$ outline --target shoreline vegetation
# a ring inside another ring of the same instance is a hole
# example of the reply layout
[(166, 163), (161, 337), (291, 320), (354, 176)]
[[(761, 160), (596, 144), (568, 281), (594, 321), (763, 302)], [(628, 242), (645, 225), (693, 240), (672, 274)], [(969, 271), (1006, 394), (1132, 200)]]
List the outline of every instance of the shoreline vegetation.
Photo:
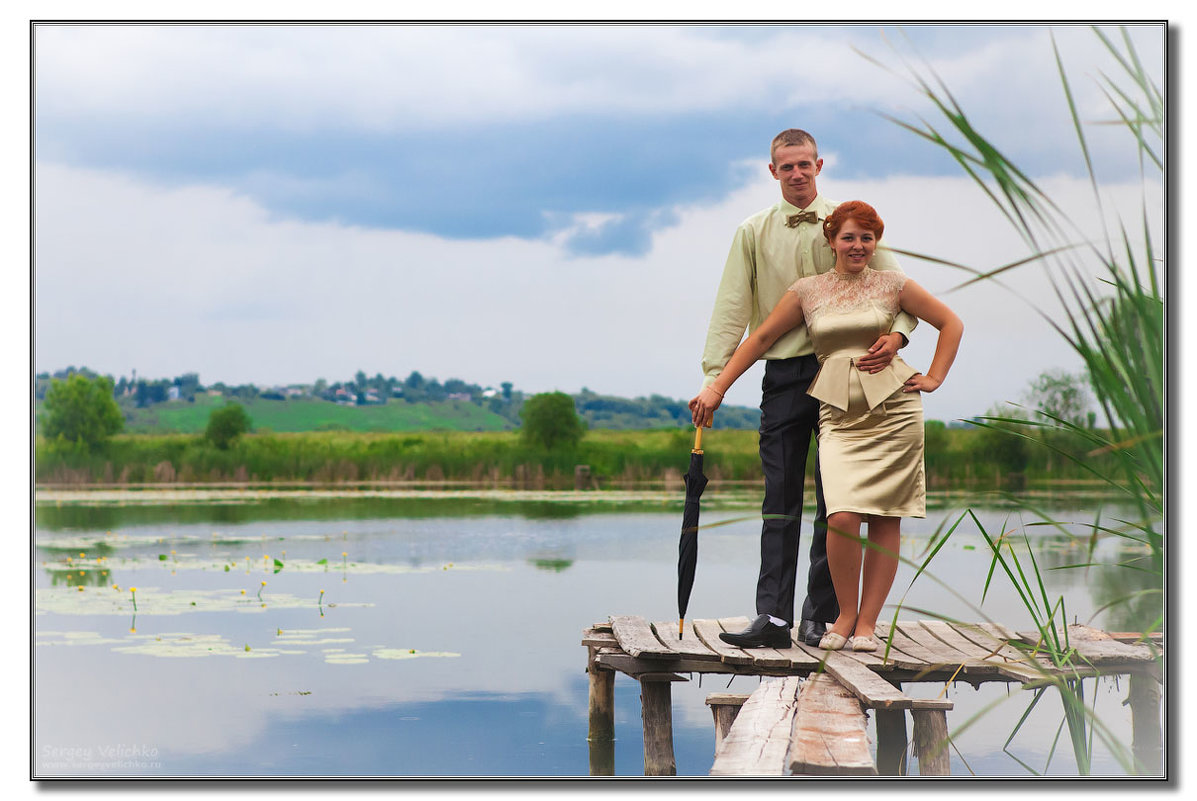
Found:
[[(36, 438), (34, 476), (36, 489), (237, 487), (242, 489), (333, 488), (451, 489), (464, 487), (531, 491), (665, 489), (679, 488), (693, 442), (693, 432), (682, 429), (591, 430), (575, 446), (550, 450), (527, 444), (516, 432), (432, 432), (410, 433), (350, 432), (260, 433), (244, 435), (224, 450), (195, 435), (116, 435), (95, 451)], [(1103, 454), (1080, 454), (1080, 463), (1044, 447), (1003, 448), (998, 444), (1021, 443), (1016, 438), (977, 428), (951, 429), (932, 421), (927, 428), (927, 486), (929, 491), (966, 490), (972, 491), (1079, 490), (1104, 485), (1083, 467), (1110, 457)], [(711, 483), (751, 491), (762, 483), (755, 430), (712, 429), (704, 434), (705, 471)]]

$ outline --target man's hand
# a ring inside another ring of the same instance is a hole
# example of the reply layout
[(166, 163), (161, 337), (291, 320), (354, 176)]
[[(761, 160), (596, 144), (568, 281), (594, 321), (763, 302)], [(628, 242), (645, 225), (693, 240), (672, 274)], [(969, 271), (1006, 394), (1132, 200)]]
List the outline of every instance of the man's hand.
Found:
[(903, 334), (894, 332), (879, 337), (869, 350), (867, 355), (857, 358), (856, 363), (860, 370), (871, 373), (876, 373), (889, 365), (904, 341)]
[(688, 406), (692, 413), (693, 424), (697, 427), (711, 427), (713, 420), (713, 412), (722, 404), (723, 396), (710, 386), (707, 386), (694, 398), (689, 402)]

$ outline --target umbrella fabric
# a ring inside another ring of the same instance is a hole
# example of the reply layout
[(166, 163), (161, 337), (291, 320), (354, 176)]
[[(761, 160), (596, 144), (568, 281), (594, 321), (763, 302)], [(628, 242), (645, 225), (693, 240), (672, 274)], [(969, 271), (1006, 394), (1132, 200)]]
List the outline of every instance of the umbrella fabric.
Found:
[(697, 532), (699, 516), (699, 502), (708, 480), (703, 473), (703, 451), (697, 447), (700, 443), (701, 430), (700, 428), (695, 448), (692, 452), (689, 469), (685, 475), (686, 494), (681, 533), (679, 543), (678, 581), (679, 640), (682, 636), (682, 627), (693, 584), (697, 560)]

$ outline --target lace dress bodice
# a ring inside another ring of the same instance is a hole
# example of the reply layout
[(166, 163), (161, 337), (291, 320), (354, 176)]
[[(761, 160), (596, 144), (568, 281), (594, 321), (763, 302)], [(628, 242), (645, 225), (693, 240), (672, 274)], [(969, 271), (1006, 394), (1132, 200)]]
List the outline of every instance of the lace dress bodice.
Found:
[(878, 271), (867, 267), (857, 274), (830, 272), (798, 280), (789, 288), (799, 295), (808, 328), (812, 328), (820, 318), (830, 313), (846, 313), (872, 308), (889, 318), (885, 325), (887, 330), (900, 310), (898, 297), (906, 281), (906, 274), (895, 271)]

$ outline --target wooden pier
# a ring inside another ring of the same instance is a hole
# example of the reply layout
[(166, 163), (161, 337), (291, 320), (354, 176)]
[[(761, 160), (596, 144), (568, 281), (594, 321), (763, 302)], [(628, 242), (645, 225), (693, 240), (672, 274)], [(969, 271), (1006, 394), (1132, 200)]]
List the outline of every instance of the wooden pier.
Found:
[[(749, 624), (748, 618), (694, 619), (679, 640), (677, 621), (651, 622), (637, 616), (615, 616), (584, 631), (582, 643), (588, 650), (591, 775), (612, 775), (614, 760), (614, 679), (617, 672), (638, 680), (641, 690), (645, 776), (676, 775), (673, 747), (671, 682), (688, 681), (687, 674), (725, 674), (763, 677), (760, 687), (750, 694), (713, 693), (706, 698), (714, 719), (716, 747), (711, 776), (842, 775), (908, 775), (907, 752), (916, 757), (920, 775), (949, 775), (947, 712), (954, 706), (947, 698), (916, 698), (903, 693), (903, 685), (926, 682), (942, 685), (962, 681), (975, 685), (996, 680), (1034, 688), (1058, 677), (1081, 678), (1103, 675), (1128, 675), (1133, 722), (1133, 751), (1142, 775), (1162, 775), (1162, 733), (1160, 723), (1162, 637), (1108, 633), (1081, 625), (1068, 626), (1069, 646), (1074, 652), (1066, 667), (1056, 667), (1037, 645), (1038, 632), (1016, 632), (994, 623), (961, 624), (934, 620), (899, 621), (891, 632), (888, 624), (878, 624), (876, 635), (883, 645), (878, 652), (824, 651), (795, 640), (786, 648), (740, 649), (720, 641), (719, 632), (741, 630)], [(876, 714), (877, 760), (869, 754), (866, 711)], [(907, 739), (906, 710), (913, 720), (913, 743)]]

